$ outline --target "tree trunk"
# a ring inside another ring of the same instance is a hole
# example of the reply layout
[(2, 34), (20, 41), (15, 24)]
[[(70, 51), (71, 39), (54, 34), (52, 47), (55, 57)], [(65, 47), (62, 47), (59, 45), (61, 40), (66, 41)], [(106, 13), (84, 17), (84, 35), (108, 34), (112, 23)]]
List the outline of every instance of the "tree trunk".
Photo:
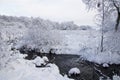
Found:
[(103, 29), (104, 25), (104, 0), (102, 0), (102, 10), (103, 8), (102, 17), (102, 28), (101, 26), (102, 30), (101, 33), (102, 31), (101, 36), (101, 52), (103, 52), (103, 49), (104, 37)]
[(119, 26), (120, 20), (120, 12), (118, 11), (117, 10), (118, 15), (117, 16), (115, 27), (116, 32), (117, 31)]
[(120, 11), (119, 6), (117, 6), (116, 2), (113, 0), (113, 4), (116, 9), (117, 13), (117, 17), (115, 27), (115, 31), (117, 31), (119, 26), (120, 20)]

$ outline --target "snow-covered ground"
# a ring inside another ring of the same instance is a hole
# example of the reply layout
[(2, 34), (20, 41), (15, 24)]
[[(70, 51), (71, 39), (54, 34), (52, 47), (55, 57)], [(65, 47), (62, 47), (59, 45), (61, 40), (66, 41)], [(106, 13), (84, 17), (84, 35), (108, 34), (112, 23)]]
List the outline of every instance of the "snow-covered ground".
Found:
[[(55, 64), (50, 64), (50, 63), (46, 65), (46, 67), (39, 68), (35, 67), (35, 66), (34, 62), (36, 62), (36, 58), (35, 61), (33, 60), (29, 61), (31, 60), (26, 60), (21, 57), (24, 57), (24, 55), (18, 53), (17, 55), (19, 56), (15, 59), (10, 61), (9, 62), (4, 68), (0, 70), (0, 80), (72, 80), (74, 79), (69, 79), (66, 75), (64, 76), (61, 75), (58, 68)], [(38, 62), (40, 63), (44, 63), (42, 58), (39, 58), (39, 61), (37, 57), (37, 64)]]

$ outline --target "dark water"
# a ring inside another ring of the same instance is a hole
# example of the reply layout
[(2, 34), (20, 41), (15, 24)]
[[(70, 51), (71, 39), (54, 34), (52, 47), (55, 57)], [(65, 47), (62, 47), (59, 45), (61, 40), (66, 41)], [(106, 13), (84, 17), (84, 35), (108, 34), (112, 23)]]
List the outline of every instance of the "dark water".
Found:
[(29, 55), (25, 58), (29, 60), (36, 58), (34, 57), (39, 56), (47, 56), (49, 59), (50, 60), (49, 63), (54, 63), (59, 67), (60, 71), (61, 74), (63, 75), (68, 74), (68, 72), (71, 68), (76, 67), (80, 69), (81, 73), (80, 75), (74, 75), (69, 78), (72, 78), (76, 80), (99, 80), (99, 76), (100, 78), (101, 76), (106, 80), (107, 77), (110, 77), (112, 80), (112, 76), (116, 74), (119, 75), (120, 75), (120, 65), (114, 65), (116, 64), (110, 65), (111, 66), (104, 68), (106, 67), (102, 67), (102, 65), (100, 65), (93, 63), (83, 60), (81, 60), (83, 59), (79, 57), (81, 56), (75, 55), (59, 54), (55, 55), (57, 54), (42, 53), (42, 54), (38, 52), (30, 51), (26, 52), (28, 51), (24, 52), (21, 53), (25, 53)]
[(94, 73), (93, 71), (94, 71), (92, 67), (90, 66), (88, 65), (90, 64), (86, 64), (88, 63), (80, 59), (80, 56), (76, 55), (69, 55), (61, 54), (59, 55), (55, 55), (51, 56), (54, 58), (54, 63), (59, 67), (60, 71), (60, 72), (62, 75), (67, 74), (68, 74), (68, 72), (71, 68), (76, 67), (80, 69), (81, 73), (80, 75), (75, 76), (75, 75), (70, 78), (73, 78), (77, 80), (94, 80), (92, 79), (97, 80), (98, 80), (99, 76), (97, 78), (97, 74)]

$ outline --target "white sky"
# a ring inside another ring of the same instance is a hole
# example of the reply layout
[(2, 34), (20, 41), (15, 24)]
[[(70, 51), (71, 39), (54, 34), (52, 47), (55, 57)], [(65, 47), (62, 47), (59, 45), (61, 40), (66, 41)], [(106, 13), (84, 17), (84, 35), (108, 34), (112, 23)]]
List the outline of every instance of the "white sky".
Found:
[(0, 14), (4, 15), (19, 16), (27, 16), (40, 17), (44, 19), (48, 19), (53, 21), (57, 21), (61, 22), (66, 21), (74, 21), (76, 24), (81, 25), (95, 25), (94, 21), (93, 23), (95, 12), (93, 11), (89, 12), (87, 11), (85, 6), (82, 2), (82, 0), (0, 0)]

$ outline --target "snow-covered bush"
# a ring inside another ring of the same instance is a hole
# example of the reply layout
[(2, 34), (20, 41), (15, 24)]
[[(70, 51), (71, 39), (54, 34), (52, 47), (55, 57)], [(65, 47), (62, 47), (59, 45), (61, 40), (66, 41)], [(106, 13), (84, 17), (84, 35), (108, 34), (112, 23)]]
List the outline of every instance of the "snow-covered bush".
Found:
[(8, 23), (3, 21), (4, 25), (2, 25), (0, 24), (1, 25), (0, 28), (0, 69), (1, 69), (6, 66), (7, 62), (8, 64), (9, 62), (12, 58), (13, 55), (19, 53), (15, 51), (10, 50), (20, 41), (20, 39), (24, 38), (23, 37), (23, 35), (26, 31), (27, 30), (23, 27), (20, 27), (17, 23), (13, 23), (11, 24), (15, 24), (17, 25), (15, 25), (7, 24)]
[(76, 24), (75, 25), (73, 21), (69, 22), (65, 22), (61, 23), (59, 29), (62, 30), (75, 30), (79, 29), (79, 25), (78, 27)]
[(48, 59), (48, 58), (44, 56), (43, 58), (39, 57), (36, 57), (33, 61), (34, 64), (39, 67), (41, 66), (45, 66), (49, 60)]
[(74, 67), (76, 68), (71, 68), (68, 73), (69, 76), (75, 75), (79, 75), (81, 73), (79, 69), (80, 68)]
[(52, 30), (48, 31), (50, 30), (42, 30), (41, 28), (37, 27), (36, 28), (32, 28), (28, 30), (28, 32), (22, 41), (23, 42), (19, 44), (22, 44), (27, 45), (28, 48), (32, 49), (36, 48), (39, 49), (40, 52), (48, 51), (46, 52), (50, 51), (50, 49), (57, 45), (59, 45), (63, 43), (63, 36), (65, 35), (60, 35), (62, 34), (56, 31)]

